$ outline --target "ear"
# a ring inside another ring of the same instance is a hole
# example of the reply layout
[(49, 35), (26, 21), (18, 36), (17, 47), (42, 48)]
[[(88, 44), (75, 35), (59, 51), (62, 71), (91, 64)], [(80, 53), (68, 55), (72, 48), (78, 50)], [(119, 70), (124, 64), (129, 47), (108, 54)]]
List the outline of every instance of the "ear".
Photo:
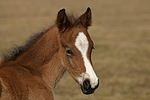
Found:
[(70, 25), (70, 23), (67, 16), (65, 12), (65, 9), (62, 9), (58, 12), (57, 17), (56, 23), (59, 30), (59, 31), (64, 32)]
[(92, 20), (91, 16), (92, 18), (91, 9), (88, 7), (85, 13), (80, 16), (79, 18), (80, 22), (83, 26), (87, 28), (87, 27), (91, 25), (92, 21)]

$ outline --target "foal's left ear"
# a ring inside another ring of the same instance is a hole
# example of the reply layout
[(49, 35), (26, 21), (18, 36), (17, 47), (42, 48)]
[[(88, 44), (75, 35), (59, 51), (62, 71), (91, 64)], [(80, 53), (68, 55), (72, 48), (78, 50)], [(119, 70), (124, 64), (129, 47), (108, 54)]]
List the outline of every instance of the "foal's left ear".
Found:
[(83, 26), (87, 28), (87, 27), (91, 25), (92, 21), (92, 18), (91, 9), (88, 7), (85, 13), (80, 16), (79, 18), (80, 22)]
[(63, 9), (59, 11), (57, 15), (57, 19), (56, 22), (58, 28), (60, 32), (64, 32), (70, 25), (70, 21), (69, 21), (67, 16), (65, 12), (65, 9)]

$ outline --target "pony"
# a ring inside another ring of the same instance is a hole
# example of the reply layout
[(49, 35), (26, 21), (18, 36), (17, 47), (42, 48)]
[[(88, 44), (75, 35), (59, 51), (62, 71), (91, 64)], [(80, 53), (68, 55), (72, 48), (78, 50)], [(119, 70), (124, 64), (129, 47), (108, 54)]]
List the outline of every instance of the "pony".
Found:
[(91, 13), (91, 9), (87, 8), (86, 12), (77, 18), (72, 15), (67, 15), (65, 9), (62, 9), (58, 12), (55, 24), (46, 30), (37, 34), (33, 36), (26, 42), (22, 45), (14, 49), (9, 55), (5, 55), (0, 64), (0, 99), (3, 100), (54, 100), (53, 92), (57, 84), (67, 70), (73, 78), (79, 85), (81, 89), (84, 94), (92, 94), (98, 88), (99, 84), (99, 80), (93, 69), (93, 66), (91, 58), (92, 49), (94, 49), (94, 44), (88, 33), (88, 28), (91, 24), (92, 15)]

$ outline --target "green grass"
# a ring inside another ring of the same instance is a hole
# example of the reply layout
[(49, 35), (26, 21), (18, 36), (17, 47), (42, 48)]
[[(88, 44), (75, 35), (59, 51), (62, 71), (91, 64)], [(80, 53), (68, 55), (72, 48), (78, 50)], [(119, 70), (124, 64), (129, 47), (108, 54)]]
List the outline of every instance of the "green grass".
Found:
[(20, 0), (2, 0), (0, 3), (0, 55), (4, 54), (8, 49), (12, 47), (16, 44), (19, 45), (31, 35), (50, 26), (52, 24), (53, 24), (56, 17), (57, 12), (62, 8), (66, 8), (68, 12), (74, 13), (80, 15), (85, 11), (87, 7), (91, 7), (93, 15), (93, 26), (89, 28), (89, 32), (95, 44), (95, 49), (92, 56), (94, 65), (94, 69), (99, 77), (101, 85), (97, 90), (94, 95), (89, 95), (89, 96), (82, 94), (82, 93), (79, 87), (67, 72), (61, 80), (57, 87), (55, 92), (55, 96), (56, 100), (94, 100), (94, 96), (96, 100), (150, 100), (150, 16), (150, 0), (113, 0), (112, 1), (108, 0), (73, 0), (75, 1), (68, 0), (64, 0), (60, 1), (56, 0), (28, 0), (24, 1)]

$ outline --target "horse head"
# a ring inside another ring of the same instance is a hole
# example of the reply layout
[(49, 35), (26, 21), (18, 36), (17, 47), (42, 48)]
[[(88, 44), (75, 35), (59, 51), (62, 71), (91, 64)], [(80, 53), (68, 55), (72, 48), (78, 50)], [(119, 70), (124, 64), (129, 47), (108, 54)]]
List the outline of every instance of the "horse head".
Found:
[(62, 64), (71, 75), (81, 87), (82, 90), (84, 94), (89, 94), (93, 93), (98, 86), (99, 86), (99, 82), (98, 78), (95, 73), (93, 69), (93, 67), (91, 57), (92, 50), (94, 47), (93, 41), (92, 40), (87, 30), (88, 28), (91, 24), (91, 9), (89, 8), (87, 8), (86, 12), (79, 17), (72, 21), (73, 17), (71, 20), (70, 16), (68, 17), (65, 11), (65, 9), (60, 10), (58, 13), (56, 23), (60, 36), (60, 40), (59, 49), (60, 47), (61, 60)]

